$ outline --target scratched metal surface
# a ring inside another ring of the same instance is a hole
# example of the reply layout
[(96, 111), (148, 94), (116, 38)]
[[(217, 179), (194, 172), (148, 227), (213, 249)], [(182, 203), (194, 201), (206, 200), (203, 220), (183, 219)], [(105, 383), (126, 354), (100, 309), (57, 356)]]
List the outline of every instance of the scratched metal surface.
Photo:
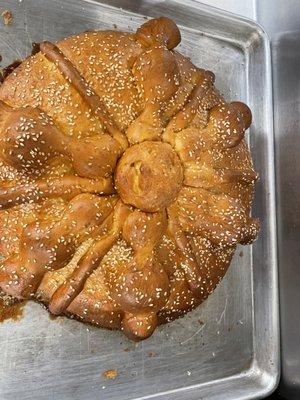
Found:
[[(268, 42), (263, 31), (253, 23), (190, 1), (162, 1), (152, 0), (146, 1), (112, 0), (106, 2), (44, 0), (0, 1), (0, 11), (10, 8), (15, 18), (10, 27), (0, 26), (0, 52), (3, 66), (18, 58), (23, 58), (30, 53), (31, 43), (46, 39), (55, 40), (84, 30), (113, 28), (114, 23), (119, 29), (133, 30), (144, 21), (143, 15), (153, 16), (163, 14), (174, 18), (180, 25), (183, 39), (179, 50), (191, 58), (196, 65), (213, 70), (216, 75), (216, 84), (230, 100), (239, 99), (248, 102), (253, 111), (254, 122), (249, 135), (256, 169), (260, 172), (261, 178), (257, 186), (254, 214), (262, 219), (262, 228), (258, 241), (251, 247), (239, 248), (228, 273), (213, 295), (199, 308), (183, 318), (159, 329), (150, 339), (137, 345), (130, 342), (117, 332), (111, 332), (84, 325), (76, 321), (63, 318), (52, 320), (39, 304), (27, 304), (24, 317), (20, 322), (7, 322), (0, 325), (0, 398), (4, 400), (92, 399), (127, 400), (151, 398), (168, 399), (244, 399), (261, 397), (269, 393), (277, 382), (278, 370), (278, 331), (274, 196), (272, 115), (270, 81), (270, 66)], [(107, 380), (101, 375), (107, 369), (116, 369), (118, 373), (116, 380)]]

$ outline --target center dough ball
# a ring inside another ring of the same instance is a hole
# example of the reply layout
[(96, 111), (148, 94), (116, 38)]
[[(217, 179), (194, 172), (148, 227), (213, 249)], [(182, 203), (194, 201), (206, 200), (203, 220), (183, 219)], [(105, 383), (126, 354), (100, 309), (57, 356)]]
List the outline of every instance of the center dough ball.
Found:
[(116, 187), (120, 196), (124, 203), (132, 205), (143, 211), (152, 212), (158, 211), (170, 205), (175, 199), (182, 185), (183, 179), (183, 173), (181, 163), (178, 156), (169, 144), (160, 142), (148, 141), (135, 145), (126, 150), (119, 162), (117, 167), (115, 179)]

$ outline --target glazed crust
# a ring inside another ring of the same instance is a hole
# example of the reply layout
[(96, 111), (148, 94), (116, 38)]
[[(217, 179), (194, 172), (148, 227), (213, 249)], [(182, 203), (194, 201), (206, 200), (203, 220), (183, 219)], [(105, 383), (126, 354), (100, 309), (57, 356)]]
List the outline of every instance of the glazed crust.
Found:
[(149, 337), (158, 325), (179, 317), (200, 304), (214, 289), (226, 272), (237, 244), (251, 243), (257, 235), (259, 224), (250, 214), (255, 180), (259, 177), (253, 170), (250, 154), (243, 137), (251, 122), (251, 112), (245, 104), (238, 102), (226, 103), (214, 86), (214, 73), (196, 67), (186, 58), (174, 50), (180, 41), (180, 32), (173, 21), (163, 17), (145, 22), (134, 34), (111, 31), (85, 32), (54, 44), (47, 42), (40, 43), (40, 52), (28, 58), (8, 76), (0, 88), (0, 126), (1, 158), (0, 211), (1, 250), (0, 288), (18, 299), (29, 298), (44, 302), (52, 313), (70, 315), (102, 327), (122, 330), (130, 339), (139, 340)]

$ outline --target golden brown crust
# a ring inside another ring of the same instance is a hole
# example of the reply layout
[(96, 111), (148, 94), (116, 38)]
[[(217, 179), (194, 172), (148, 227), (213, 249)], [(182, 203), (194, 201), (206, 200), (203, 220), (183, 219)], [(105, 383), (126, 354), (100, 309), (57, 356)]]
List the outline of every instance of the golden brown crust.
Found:
[(124, 154), (118, 164), (115, 176), (115, 180), (117, 191), (124, 203), (132, 205), (144, 211), (153, 212), (160, 211), (174, 202), (181, 188), (183, 179), (183, 173), (181, 164), (177, 155), (169, 144), (165, 143), (147, 141), (130, 147)]
[(250, 242), (255, 239), (260, 224), (250, 216), (254, 184), (257, 176), (253, 169), (250, 154), (243, 138), (251, 122), (251, 111), (241, 102), (226, 103), (214, 86), (214, 73), (197, 68), (186, 58), (173, 50), (180, 41), (180, 32), (172, 20), (162, 17), (147, 22), (133, 34), (118, 32), (86, 32), (53, 44), (45, 42), (40, 45), (41, 51), (25, 60), (0, 86), (0, 212), (1, 250), (0, 289), (18, 298), (34, 298), (45, 303), (52, 313), (70, 315), (105, 328), (120, 329), (131, 339), (140, 340), (149, 337), (158, 325), (179, 317), (200, 304), (214, 289), (226, 272), (237, 244)]
[(153, 47), (157, 45), (162, 45), (171, 50), (179, 44), (181, 40), (181, 35), (179, 30), (177, 26), (173, 21), (168, 18), (164, 17), (160, 17), (155, 19), (150, 20), (145, 23), (137, 30), (136, 34), (136, 38), (143, 46), (148, 47)]
[(103, 126), (121, 146), (124, 150), (127, 146), (127, 139), (117, 127), (114, 121), (109, 114), (105, 104), (87, 83), (85, 79), (74, 66), (71, 61), (67, 59), (57, 46), (49, 42), (42, 42), (40, 45), (40, 49), (47, 59), (56, 65), (66, 79), (76, 90), (87, 105), (92, 113), (98, 118)]

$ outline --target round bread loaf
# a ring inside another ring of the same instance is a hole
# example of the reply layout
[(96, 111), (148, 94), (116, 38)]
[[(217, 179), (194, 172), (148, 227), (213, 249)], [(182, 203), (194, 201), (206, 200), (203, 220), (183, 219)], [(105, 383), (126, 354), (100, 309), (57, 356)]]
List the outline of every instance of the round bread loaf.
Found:
[(245, 104), (238, 102), (226, 103), (214, 86), (214, 74), (194, 66), (191, 61), (174, 50), (180, 41), (180, 32), (173, 21), (162, 17), (145, 22), (134, 34), (114, 31), (85, 32), (55, 43), (46, 42), (40, 43), (40, 51), (26, 59), (8, 76), (0, 87), (0, 249), (1, 255), (0, 286), (3, 291), (18, 299), (34, 299), (45, 303), (51, 313), (70, 315), (102, 327), (123, 330), (128, 337), (137, 340), (148, 338), (158, 325), (173, 320), (199, 305), (214, 289), (226, 272), (237, 244), (248, 244), (256, 238), (259, 225), (257, 220), (249, 217), (256, 174), (253, 170), (250, 154), (244, 140), (245, 131), (251, 125), (251, 112)]

